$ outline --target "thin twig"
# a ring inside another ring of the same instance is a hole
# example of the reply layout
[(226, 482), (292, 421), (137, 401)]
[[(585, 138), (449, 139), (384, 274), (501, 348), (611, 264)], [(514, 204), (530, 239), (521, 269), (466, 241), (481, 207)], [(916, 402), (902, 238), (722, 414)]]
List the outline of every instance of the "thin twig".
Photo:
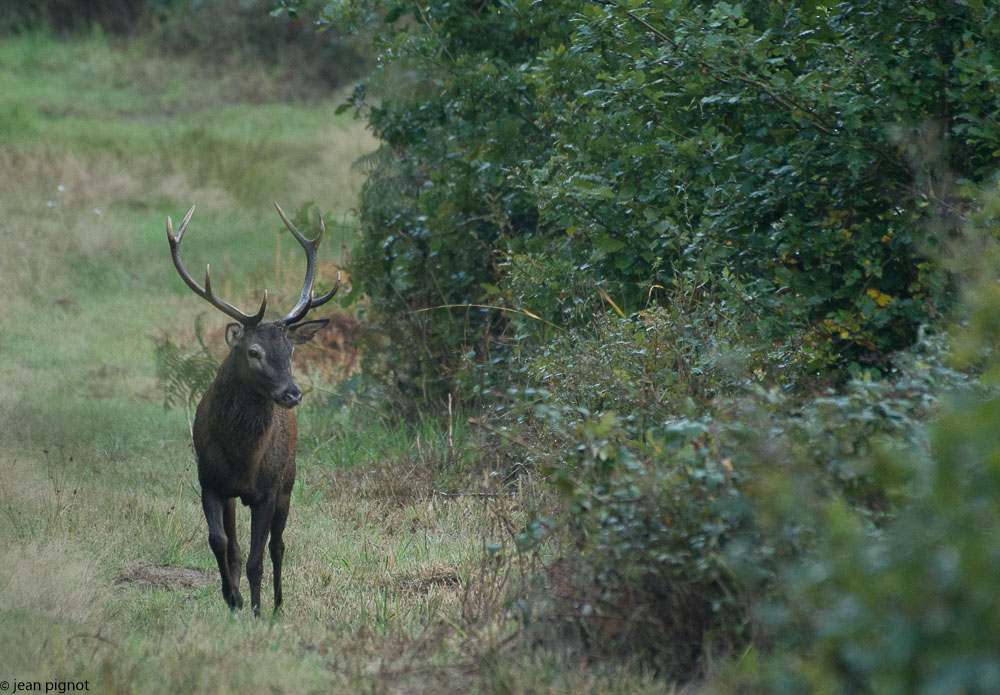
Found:
[(448, 437), (449, 461), (454, 462), (454, 438), (453, 440), (454, 423), (452, 403), (452, 395), (449, 391), (448, 396)]
[(455, 59), (431, 23), (424, 7), (419, 3), (415, 3), (415, 5), (419, 11), (422, 19), (438, 43), (443, 53), (447, 55), (450, 60), (454, 63)]

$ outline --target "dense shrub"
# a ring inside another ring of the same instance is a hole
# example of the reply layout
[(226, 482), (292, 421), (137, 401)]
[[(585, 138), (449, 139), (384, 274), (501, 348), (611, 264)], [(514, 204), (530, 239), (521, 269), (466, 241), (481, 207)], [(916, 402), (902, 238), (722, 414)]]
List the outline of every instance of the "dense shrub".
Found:
[[(996, 237), (1000, 199), (993, 191), (982, 192), (983, 208), (972, 220), (977, 233), (956, 249), (966, 271), (965, 296), (957, 314), (962, 324), (954, 330), (952, 361), (981, 374), (979, 379), (964, 377), (935, 358), (935, 351), (912, 351), (906, 371), (910, 378), (898, 382), (907, 401), (941, 397), (940, 418), (923, 428), (923, 436), (890, 437), (858, 459), (884, 490), (898, 492), (877, 524), (849, 499), (822, 497), (803, 505), (803, 498), (776, 487), (756, 497), (756, 509), (777, 519), (799, 518), (814, 530), (813, 550), (799, 561), (778, 563), (769, 600), (761, 604), (757, 619), (770, 636), (733, 667), (719, 687), (738, 692), (918, 693), (992, 693), (1000, 687), (1000, 656), (995, 583), (1000, 555), (995, 530), (1000, 524), (997, 422), (1000, 411), (997, 383), (996, 339), (1000, 325), (996, 309), (998, 298)], [(896, 418), (902, 410), (898, 402), (885, 410)], [(864, 411), (855, 411), (852, 420), (865, 420)], [(917, 447), (899, 448), (902, 441), (915, 442)]]
[[(887, 527), (877, 530), (846, 506), (835, 501), (813, 506), (818, 540), (814, 550), (802, 563), (783, 565), (776, 583), (776, 598), (763, 607), (760, 618), (775, 637), (771, 649), (760, 651), (744, 662), (734, 682), (751, 692), (907, 693), (995, 693), (1000, 687), (1000, 630), (995, 579), (1000, 568), (1000, 550), (994, 530), (1000, 522), (1000, 485), (994, 460), (1000, 447), (995, 426), (1000, 404), (995, 396), (986, 400), (966, 396), (933, 429), (934, 458), (920, 460), (925, 483), (910, 490), (910, 498)], [(914, 474), (913, 462), (902, 458), (886, 462), (900, 474)]]
[(690, 269), (736, 273), (761, 310), (756, 331), (795, 356), (797, 373), (857, 374), (888, 367), (890, 354), (914, 342), (918, 325), (935, 318), (953, 302), (953, 278), (940, 264), (940, 247), (959, 232), (971, 205), (965, 190), (991, 180), (1000, 161), (1000, 129), (991, 114), (1000, 106), (994, 84), (1000, 22), (992, 4), (939, 2), (909, 5), (879, 0), (834, 5), (673, 2), (577, 3), (513, 1), (492, 3), (370, 3), (367, 15), (385, 20), (377, 39), (381, 68), (411, 75), (410, 85), (369, 103), (360, 88), (353, 99), (387, 146), (361, 205), (365, 242), (354, 263), (373, 315), (394, 339), (387, 357), (406, 380), (441, 390), (469, 390), (468, 361), (488, 364), (506, 354), (496, 346), (515, 336), (548, 336), (548, 323), (522, 320), (528, 314), (565, 327), (587, 322), (604, 296), (625, 314), (665, 300)]
[[(538, 450), (529, 458), (565, 499), (565, 518), (545, 520), (540, 529), (566, 529), (575, 540), (553, 568), (560, 579), (553, 592), (560, 615), (573, 617), (589, 647), (601, 653), (641, 655), (676, 677), (689, 676), (751, 642), (768, 644), (775, 627), (761, 616), (760, 606), (783, 605), (785, 598), (774, 583), (789, 568), (809, 566), (825, 539), (826, 509), (840, 509), (869, 534), (878, 535), (914, 491), (926, 488), (930, 468), (925, 420), (937, 407), (939, 393), (962, 385), (966, 378), (941, 363), (941, 342), (928, 340), (915, 353), (899, 356), (888, 380), (854, 382), (846, 388), (802, 398), (762, 384), (745, 356), (760, 353), (756, 346), (734, 343), (705, 360), (688, 353), (682, 360), (703, 374), (686, 380), (676, 379), (677, 355), (650, 349), (650, 345), (672, 345), (690, 329), (690, 319), (636, 317), (576, 335), (572, 352), (559, 343), (529, 366), (538, 384), (503, 422), (529, 433)], [(740, 367), (730, 370), (725, 354), (741, 354)], [(581, 360), (563, 374), (555, 364)], [(716, 392), (706, 399), (704, 382), (718, 385)], [(743, 374), (740, 384), (726, 374)], [(727, 334), (717, 326), (712, 335)]]
[(532, 71), (546, 129), (554, 134), (549, 161), (530, 172), (543, 220), (557, 220), (583, 243), (584, 261), (597, 265), (632, 307), (646, 298), (650, 284), (668, 284), (677, 265), (735, 269), (771, 308), (761, 327), (775, 340), (797, 342), (810, 369), (859, 362), (883, 365), (886, 353), (912, 343), (917, 325), (949, 301), (948, 282), (927, 253), (936, 233), (952, 235), (960, 228), (960, 202), (951, 180), (987, 181), (995, 172), (1000, 132), (982, 110), (982, 44), (993, 46), (992, 29), (979, 32), (996, 11), (944, 4), (933, 9), (874, 1), (825, 7), (777, 2), (762, 9), (735, 3), (639, 3), (629, 9), (614, 3), (585, 5), (571, 47), (542, 53)]
[[(532, 521), (520, 545), (534, 548), (554, 536), (574, 539), (552, 568), (554, 614), (568, 618), (595, 652), (641, 654), (675, 676), (697, 674), (713, 657), (753, 643), (745, 676), (765, 690), (780, 687), (859, 691), (893, 685), (886, 621), (912, 638), (896, 673), (937, 649), (916, 626), (930, 617), (918, 603), (932, 581), (917, 580), (908, 600), (917, 609), (900, 619), (892, 588), (932, 561), (932, 535), (907, 546), (921, 513), (957, 533), (971, 531), (976, 512), (945, 508), (950, 453), (933, 449), (926, 423), (939, 408), (939, 396), (966, 378), (944, 364), (944, 344), (921, 333), (951, 311), (971, 251), (964, 233), (1000, 166), (997, 72), (1000, 21), (994, 4), (976, 2), (714, 3), (658, 0), (578, 3), (519, 0), (473, 3), (433, 1), (329, 4), (321, 20), (375, 26), (380, 71), (349, 100), (383, 141), (361, 203), (363, 242), (354, 259), (355, 290), (387, 341), (380, 366), (395, 384), (432, 403), (447, 393), (481, 398), (499, 422), (533, 444), (525, 457), (564, 497), (562, 517)], [(980, 469), (968, 473), (980, 491), (962, 488), (990, 523), (990, 476)], [(991, 656), (969, 667), (971, 681), (947, 675), (946, 684), (990, 683)], [(942, 649), (961, 627), (946, 621), (934, 638)], [(956, 600), (945, 606), (992, 611), (990, 600)], [(963, 538), (956, 553), (992, 568)], [(971, 365), (988, 352), (981, 343), (963, 355)], [(872, 606), (864, 622), (841, 606)], [(933, 666), (916, 679), (923, 684), (939, 676)]]
[(398, 20), (377, 40), (383, 57), (399, 56), (398, 64), (385, 67), (411, 76), (412, 87), (372, 103), (364, 101), (365, 89), (355, 91), (354, 103), (366, 109), (371, 126), (384, 143), (362, 197), (363, 241), (351, 268), (356, 293), (367, 296), (369, 316), (390, 340), (383, 354), (396, 379), (423, 394), (438, 398), (446, 392), (486, 387), (473, 367), (504, 356), (507, 339), (520, 332), (511, 328), (512, 314), (482, 307), (506, 305), (502, 283), (511, 260), (505, 251), (513, 245), (530, 242), (539, 225), (535, 199), (509, 178), (523, 160), (537, 150), (542, 158), (545, 144), (536, 126), (536, 105), (523, 66), (531, 62), (540, 48), (569, 38), (565, 19), (572, 3), (556, 2), (498, 8), (460, 3), (436, 3), (429, 7), (401, 4), (388, 12)]

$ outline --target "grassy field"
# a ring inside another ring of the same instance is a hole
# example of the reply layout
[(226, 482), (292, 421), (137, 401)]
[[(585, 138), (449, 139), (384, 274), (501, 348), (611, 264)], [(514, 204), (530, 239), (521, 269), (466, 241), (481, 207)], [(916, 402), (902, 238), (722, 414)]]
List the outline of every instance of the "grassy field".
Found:
[[(361, 182), (350, 163), (376, 145), (358, 121), (332, 115), (338, 100), (307, 104), (266, 103), (268, 84), (260, 74), (204, 77), (193, 59), (166, 60), (135, 47), (113, 49), (99, 36), (67, 42), (27, 35), (0, 42), (0, 528), (0, 678), (9, 682), (88, 681), (90, 692), (659, 692), (667, 686), (634, 670), (580, 668), (571, 654), (513, 646), (514, 621), (503, 608), (505, 580), (514, 565), (497, 569), (483, 560), (485, 544), (505, 541), (502, 523), (520, 512), (502, 497), (437, 494), (444, 475), (452, 489), (477, 489), (476, 465), (477, 441), (460, 426), (449, 436), (447, 422), (396, 425), (364, 406), (336, 409), (324, 406), (327, 384), (319, 374), (301, 373), (298, 382), (311, 388), (300, 414), (299, 477), (286, 536), (285, 605), (280, 615), (270, 615), (270, 565), (265, 564), (264, 618), (229, 613), (222, 599), (201, 511), (185, 411), (165, 408), (154, 374), (154, 343), (166, 335), (177, 345), (194, 346), (194, 320), (202, 313), (210, 342), (221, 356), (224, 318), (187, 290), (173, 271), (164, 235), (164, 219), (198, 206), (185, 242), (185, 261), (192, 271), (211, 261), (216, 290), (239, 307), (252, 308), (266, 285), (275, 312), (292, 303), (301, 283), (302, 252), (278, 242), (280, 225), (271, 200), (291, 211), (311, 200), (321, 205), (331, 225), (320, 258), (328, 272), (354, 242), (351, 209)], [(241, 507), (237, 521), (245, 548), (249, 514)]]

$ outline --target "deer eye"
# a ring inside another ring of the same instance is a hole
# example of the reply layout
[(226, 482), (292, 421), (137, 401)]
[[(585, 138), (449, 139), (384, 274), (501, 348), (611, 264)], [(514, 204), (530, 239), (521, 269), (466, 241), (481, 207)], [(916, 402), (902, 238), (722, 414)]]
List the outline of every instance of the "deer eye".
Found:
[(262, 351), (256, 346), (252, 346), (248, 348), (247, 354), (250, 358), (258, 360), (262, 358)]

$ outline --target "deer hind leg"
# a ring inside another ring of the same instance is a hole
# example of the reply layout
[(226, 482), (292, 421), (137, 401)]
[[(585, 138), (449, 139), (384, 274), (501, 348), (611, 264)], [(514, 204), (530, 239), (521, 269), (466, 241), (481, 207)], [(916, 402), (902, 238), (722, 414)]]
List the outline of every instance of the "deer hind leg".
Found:
[(227, 556), (231, 579), (234, 587), (239, 591), (243, 559), (237, 537), (235, 515), (236, 517), (236, 498), (230, 498), (224, 503), (223, 518), (223, 527), (228, 539)]
[(227, 556), (229, 541), (223, 520), (225, 503), (219, 496), (208, 490), (202, 489), (202, 504), (209, 531), (209, 544), (216, 558), (220, 572), (223, 596), (230, 608), (234, 610), (242, 607), (243, 601), (237, 585), (233, 581)]
[(282, 585), (281, 580), (283, 556), (285, 548), (283, 540), (283, 534), (290, 506), (290, 495), (279, 493), (276, 503), (274, 517), (271, 526), (271, 536), (269, 544), (269, 549), (273, 567), (274, 597), (274, 609), (278, 610), (282, 602)]
[(260, 615), (260, 594), (263, 571), (263, 556), (274, 514), (276, 501), (274, 496), (269, 496), (266, 500), (251, 506), (251, 540), (246, 569), (246, 574), (250, 585), (251, 603), (255, 617)]

